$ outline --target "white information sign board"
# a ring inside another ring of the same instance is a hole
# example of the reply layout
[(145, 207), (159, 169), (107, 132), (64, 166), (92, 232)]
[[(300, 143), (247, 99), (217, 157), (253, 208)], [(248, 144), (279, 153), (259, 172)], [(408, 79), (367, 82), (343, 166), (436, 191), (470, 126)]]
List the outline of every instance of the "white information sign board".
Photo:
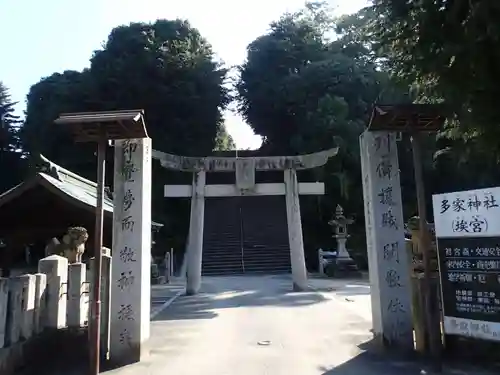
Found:
[(442, 238), (465, 237), (477, 237), (500, 236), (500, 187), (448, 193), (433, 195), (433, 207), (436, 236)]
[(489, 188), (433, 195), (433, 208), (439, 258), (439, 263), (442, 291), (442, 302), (444, 314), (444, 329), (446, 334), (464, 336), (500, 342), (500, 187)]

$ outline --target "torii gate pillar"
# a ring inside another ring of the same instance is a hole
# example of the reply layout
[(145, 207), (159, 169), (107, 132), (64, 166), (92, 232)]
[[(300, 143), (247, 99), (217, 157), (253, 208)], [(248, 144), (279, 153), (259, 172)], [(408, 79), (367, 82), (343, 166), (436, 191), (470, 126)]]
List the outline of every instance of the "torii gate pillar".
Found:
[(286, 204), (288, 228), (291, 261), (293, 280), (293, 289), (296, 291), (306, 290), (308, 288), (307, 271), (305, 263), (305, 259), (303, 241), (303, 235), (301, 221), (299, 194), (299, 185), (295, 169), (286, 169), (284, 173), (285, 191)]
[(191, 209), (187, 258), (188, 265), (187, 268), (187, 274), (186, 295), (192, 295), (197, 294), (201, 286), (202, 258), (204, 226), (205, 191), (206, 172), (205, 171), (200, 171), (193, 174)]

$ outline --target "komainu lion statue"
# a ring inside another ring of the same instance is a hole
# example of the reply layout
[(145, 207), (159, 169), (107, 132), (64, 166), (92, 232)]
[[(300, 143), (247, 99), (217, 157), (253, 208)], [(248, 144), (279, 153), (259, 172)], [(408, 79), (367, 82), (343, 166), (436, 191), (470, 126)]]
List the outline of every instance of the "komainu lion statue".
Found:
[(82, 227), (70, 227), (62, 239), (62, 243), (56, 238), (52, 238), (45, 249), (46, 256), (53, 255), (59, 255), (67, 258), (69, 263), (81, 263), (83, 254), (85, 250), (85, 243), (88, 239), (88, 233), (86, 229)]

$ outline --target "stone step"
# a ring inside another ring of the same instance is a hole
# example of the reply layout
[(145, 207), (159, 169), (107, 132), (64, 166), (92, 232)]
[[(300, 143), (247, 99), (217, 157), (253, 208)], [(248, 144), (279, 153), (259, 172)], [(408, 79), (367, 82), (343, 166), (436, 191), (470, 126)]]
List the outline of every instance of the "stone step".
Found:
[(244, 242), (242, 246), (246, 249), (261, 249), (263, 250), (271, 248), (272, 249), (289, 249), (289, 244), (277, 243), (268, 243), (264, 244), (260, 243), (254, 243)]
[(219, 265), (215, 265), (202, 267), (202, 273), (204, 273), (216, 271), (216, 272), (224, 270), (240, 272), (244, 271), (243, 270), (243, 265), (241, 264), (231, 264), (227, 265), (222, 265), (224, 266)]
[(203, 243), (203, 250), (208, 249), (206, 250), (210, 251), (210, 249), (227, 248), (241, 248), (241, 241), (233, 240), (235, 241), (208, 241)]
[(237, 270), (235, 269), (215, 269), (213, 270), (202, 270), (202, 275), (205, 276), (211, 276), (230, 275), (242, 275), (243, 273), (242, 269)]
[(243, 250), (244, 253), (252, 254), (256, 254), (283, 253), (289, 253), (289, 247), (285, 247), (271, 246), (273, 247), (268, 247), (264, 248), (260, 247), (244, 247)]
[(212, 245), (205, 245), (203, 249), (203, 254), (223, 253), (242, 252), (258, 253), (283, 252), (289, 252), (289, 246), (279, 245), (257, 246), (243, 246), (242, 248), (240, 244), (214, 244)]
[(264, 267), (262, 268), (245, 268), (245, 270), (242, 268), (236, 269), (238, 268), (227, 269), (229, 268), (220, 268), (208, 269), (202, 270), (202, 274), (206, 276), (209, 275), (234, 275), (269, 274), (287, 274), (291, 273), (291, 267), (274, 267), (268, 268)]
[(221, 249), (217, 250), (214, 250), (210, 252), (204, 252), (203, 259), (216, 258), (226, 258), (239, 257), (243, 256), (246, 257), (265, 258), (272, 257), (289, 256), (290, 252), (286, 249), (282, 249), (278, 250), (274, 249), (262, 250), (252, 250), (248, 249), (241, 251), (240, 249), (232, 250), (228, 251), (227, 249)]
[(276, 246), (283, 247), (289, 247), (289, 243), (287, 240), (286, 242), (280, 239), (274, 238), (243, 238), (243, 242), (241, 238), (227, 237), (229, 238), (223, 238), (205, 239), (203, 243), (205, 248), (212, 245), (221, 245), (228, 244), (235, 245), (235, 244), (252, 247), (261, 247), (263, 248)]
[(209, 238), (204, 238), (203, 244), (204, 246), (212, 244), (223, 244), (227, 243), (236, 244), (241, 244), (241, 239), (240, 237), (228, 236), (229, 237)]
[(202, 265), (220, 264), (239, 263), (243, 262), (251, 264), (256, 263), (264, 263), (268, 264), (281, 263), (290, 263), (290, 258), (289, 254), (284, 256), (262, 257), (243, 257), (245, 258), (237, 257), (225, 257), (202, 259)]
[(217, 264), (239, 263), (243, 262), (241, 256), (237, 257), (228, 257), (208, 258), (209, 259), (205, 258), (202, 260), (202, 265)]
[(225, 259), (217, 261), (202, 261), (202, 267), (211, 267), (219, 265), (225, 265), (223, 266), (234, 264), (240, 264), (244, 263), (250, 265), (266, 264), (271, 265), (277, 264), (278, 265), (285, 265), (290, 264), (290, 258), (277, 258), (272, 261), (252, 258), (250, 259), (243, 259)]
[(261, 264), (271, 264), (269, 265), (278, 264), (290, 264), (291, 262), (289, 256), (285, 257), (277, 258), (278, 257), (264, 259), (262, 258), (236, 258), (214, 259), (210, 260), (203, 259), (202, 263), (202, 267), (221, 266), (225, 266), (233, 264), (241, 264), (243, 263), (247, 265)]
[(276, 270), (280, 273), (290, 272), (290, 261), (285, 201), (283, 197), (268, 196), (270, 197), (258, 197), (207, 199), (205, 209), (205, 224), (203, 259), (203, 274), (243, 274), (242, 262), (247, 266), (245, 272), (272, 273)]
[(219, 268), (226, 269), (242, 269), (243, 263), (240, 261), (236, 262), (220, 263), (215, 263), (203, 264), (202, 266), (202, 270), (206, 270), (221, 269)]

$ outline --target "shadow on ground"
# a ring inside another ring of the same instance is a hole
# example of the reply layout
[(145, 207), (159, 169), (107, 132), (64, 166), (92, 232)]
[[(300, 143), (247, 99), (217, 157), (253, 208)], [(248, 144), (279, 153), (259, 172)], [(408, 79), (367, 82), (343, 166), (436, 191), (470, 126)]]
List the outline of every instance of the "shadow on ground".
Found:
[(406, 355), (399, 353), (393, 353), (383, 352), (378, 349), (376, 342), (372, 339), (359, 345), (360, 353), (349, 360), (333, 368), (320, 368), (322, 375), (378, 375), (382, 374), (387, 375), (419, 375), (426, 374), (422, 367)]
[(456, 358), (452, 361), (444, 359), (441, 365), (441, 369), (437, 369), (436, 366), (425, 361), (422, 358), (415, 355), (404, 355), (400, 353), (381, 351), (378, 348), (375, 340), (370, 340), (359, 345), (358, 348), (361, 349), (361, 353), (349, 360), (333, 368), (320, 368), (322, 375), (411, 375), (487, 375), (498, 374), (498, 368), (485, 364), (464, 361)]
[[(287, 277), (274, 277), (273, 283), (266, 283), (266, 278), (256, 278), (251, 280), (235, 277), (226, 277), (224, 278), (213, 278), (202, 286), (201, 293), (195, 296), (181, 296), (167, 309), (156, 316), (152, 321), (203, 319), (215, 318), (217, 314), (212, 310), (219, 309), (245, 307), (261, 307), (265, 306), (296, 307), (321, 303), (327, 301), (325, 297), (316, 291), (296, 292), (291, 291), (291, 280)], [(276, 279), (280, 280), (277, 284)]]

